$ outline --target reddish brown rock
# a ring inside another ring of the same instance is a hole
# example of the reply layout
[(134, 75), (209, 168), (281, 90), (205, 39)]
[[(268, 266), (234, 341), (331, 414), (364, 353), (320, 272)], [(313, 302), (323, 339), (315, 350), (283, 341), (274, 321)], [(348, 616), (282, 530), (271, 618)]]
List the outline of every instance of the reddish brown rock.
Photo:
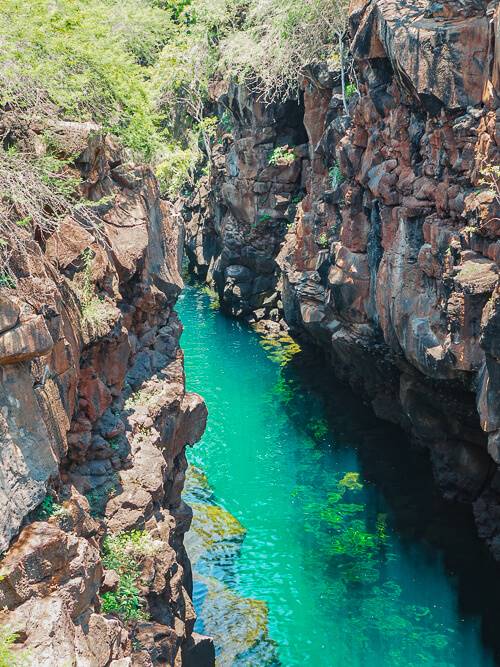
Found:
[[(78, 147), (85, 198), (95, 201), (105, 197), (108, 204), (95, 210), (104, 218), (102, 228), (107, 237), (103, 243), (70, 219), (33, 255), (30, 278), (20, 268), (16, 296), (0, 297), (0, 502), (3, 511), (0, 523), (0, 550), (3, 554), (0, 581), (0, 608), (7, 609), (0, 621), (20, 633), (16, 648), (25, 651), (39, 665), (76, 664), (103, 667), (113, 664), (180, 666), (183, 646), (189, 642), (196, 617), (189, 597), (190, 571), (182, 536), (189, 525), (180, 509), (186, 459), (183, 450), (202, 436), (207, 412), (201, 397), (186, 394), (179, 339), (182, 328), (172, 309), (181, 286), (182, 230), (171, 208), (160, 201), (157, 183), (149, 168), (126, 164), (114, 141), (99, 134), (95, 127), (64, 123), (55, 128), (64, 145)], [(119, 532), (134, 529), (146, 530), (160, 550), (143, 559), (137, 584), (154, 632), (144, 651), (132, 650), (133, 627), (116, 616), (102, 616), (100, 596), (119, 584), (108, 570), (103, 581), (102, 544), (106, 532)], [(91, 285), (83, 252), (90, 248)], [(33, 517), (49, 517), (48, 521), (33, 521)]]
[(54, 342), (50, 334), (43, 317), (40, 316), (22, 323), (0, 334), (0, 365), (6, 365), (13, 364), (28, 360), (45, 355), (52, 349)]

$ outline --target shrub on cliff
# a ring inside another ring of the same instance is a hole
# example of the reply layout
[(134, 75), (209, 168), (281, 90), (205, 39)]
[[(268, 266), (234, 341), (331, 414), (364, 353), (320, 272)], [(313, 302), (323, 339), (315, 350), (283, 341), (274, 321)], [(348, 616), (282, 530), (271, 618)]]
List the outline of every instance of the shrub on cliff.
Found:
[(5, 150), (0, 146), (0, 286), (14, 288), (16, 284), (11, 271), (11, 259), (14, 254), (29, 267), (29, 258), (36, 250), (35, 237), (53, 234), (59, 227), (60, 221), (66, 216), (71, 216), (85, 228), (99, 234), (99, 221), (88, 207), (82, 205), (76, 192), (80, 179), (71, 168), (69, 160), (59, 158), (49, 150), (42, 156), (38, 156), (33, 148), (21, 150), (14, 145)]
[(242, 27), (228, 35), (221, 45), (223, 66), (239, 79), (243, 80), (266, 101), (289, 98), (297, 95), (300, 78), (310, 65), (326, 61), (337, 61), (342, 58), (343, 42), (347, 24), (348, 0), (250, 0)]
[(155, 540), (145, 531), (134, 530), (129, 532), (125, 532), (105, 538), (103, 548), (103, 564), (105, 568), (114, 570), (119, 576), (119, 580), (116, 590), (104, 593), (102, 597), (102, 612), (117, 615), (126, 621), (147, 619), (148, 615), (141, 597), (138, 585), (141, 574), (141, 564), (146, 557), (152, 557), (162, 549), (164, 545), (161, 541)]
[(25, 108), (35, 100), (46, 99), (55, 104), (63, 118), (76, 121), (95, 120), (122, 138), (124, 144), (148, 156), (153, 153), (159, 141), (159, 131), (152, 97), (148, 89), (147, 70), (144, 66), (152, 65), (157, 55), (168, 39), (172, 31), (170, 13), (143, 0), (60, 0), (53, 2), (46, 0), (3, 0), (0, 12), (0, 33), (2, 37), (2, 48), (0, 54), (0, 77), (2, 84), (0, 104)]
[[(40, 127), (50, 127), (53, 120), (95, 121), (107, 132), (112, 132), (140, 159), (153, 159), (168, 139), (168, 128), (150, 84), (151, 70), (159, 54), (178, 29), (174, 19), (179, 4), (171, 1), (165, 5), (148, 0), (3, 0), (0, 7), (0, 246), (0, 287), (16, 288), (12, 262), (14, 256), (29, 268), (31, 255), (37, 252), (37, 242), (56, 232), (64, 217), (71, 217), (98, 237), (100, 222), (87, 202), (82, 202), (79, 187), (82, 178), (74, 163), (76, 155), (68, 155), (67, 146), (58, 146)], [(99, 305), (95, 298), (90, 305)]]

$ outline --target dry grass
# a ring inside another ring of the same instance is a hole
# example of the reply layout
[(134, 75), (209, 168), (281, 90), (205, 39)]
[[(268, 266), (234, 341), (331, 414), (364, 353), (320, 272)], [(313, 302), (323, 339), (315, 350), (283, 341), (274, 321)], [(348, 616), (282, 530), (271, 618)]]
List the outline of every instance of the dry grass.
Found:
[(33, 251), (33, 244), (40, 241), (57, 232), (63, 219), (69, 216), (95, 236), (100, 238), (100, 222), (90, 208), (80, 203), (75, 193), (79, 180), (73, 171), (67, 167), (67, 162), (53, 158), (41, 159), (27, 153), (21, 153), (14, 149), (6, 150), (0, 149), (0, 276), (4, 276), (4, 283), (14, 280), (12, 261), (16, 257), (26, 260)]
[(251, 0), (243, 29), (236, 31), (224, 40), (221, 46), (222, 57), (229, 71), (240, 78), (266, 102), (297, 97), (300, 84), (300, 76), (305, 74), (309, 66), (331, 60), (346, 67), (343, 61), (344, 40), (347, 28), (348, 0)]

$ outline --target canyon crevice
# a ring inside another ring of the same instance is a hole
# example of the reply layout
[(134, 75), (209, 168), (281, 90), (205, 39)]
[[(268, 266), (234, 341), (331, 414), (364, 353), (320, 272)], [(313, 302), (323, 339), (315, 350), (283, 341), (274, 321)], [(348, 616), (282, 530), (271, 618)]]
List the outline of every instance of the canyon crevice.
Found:
[[(191, 273), (209, 285), (214, 307), (261, 330), (263, 350), (282, 345), (282, 369), (300, 349), (293, 338), (313, 344), (328, 361), (322, 370), (349, 384), (381, 419), (397, 424), (428, 452), (436, 481), (445, 497), (471, 505), (479, 535), (500, 561), (500, 8), (488, 0), (352, 0), (341, 48), (350, 44), (350, 54), (301, 69), (297, 98), (268, 103), (238, 79), (221, 76), (222, 51), (207, 103), (193, 81), (186, 88), (202, 100), (194, 112), (178, 89), (183, 87), (158, 75), (177, 46), (196, 23), (196, 11), (177, 4), (162, 31), (151, 28), (150, 63), (135, 31), (124, 49), (126, 69), (111, 72), (113, 95), (103, 84), (102, 117), (115, 114), (108, 124), (70, 121), (71, 113), (50, 100), (64, 77), (59, 71), (46, 92), (35, 83), (36, 108), (13, 95), (0, 105), (4, 191), (0, 199), (0, 509), (0, 631), (8, 655), (41, 667), (68, 665), (75, 667), (214, 667), (214, 639), (194, 631), (193, 576), (184, 541), (194, 514), (182, 497), (187, 469), (186, 448), (199, 441), (206, 428), (207, 408), (201, 395), (187, 391), (176, 303), (183, 286), (181, 271), (185, 252)], [(215, 627), (231, 612), (239, 633), (230, 638), (224, 626), (214, 632), (220, 664), (264, 655), (269, 664), (277, 664), (278, 644), (269, 629), (267, 604), (218, 582), (212, 571), (197, 574), (219, 608), (203, 607)], [(193, 562), (235, 562), (247, 530), (221, 503), (202, 472), (193, 468), (186, 493), (200, 505), (191, 538)], [(313, 450), (330, 428), (323, 411), (297, 431)], [(341, 494), (361, 490), (360, 471), (347, 469), (331, 475)], [(141, 80), (128, 109), (121, 94), (125, 71)], [(54, 12), (54, 32), (61, 35), (82, 18)], [(205, 149), (207, 156), (191, 188), (182, 180)], [(279, 377), (269, 389), (270, 399), (285, 413), (276, 396), (292, 389)], [(289, 508), (300, 491), (300, 470), (282, 506)], [(92, 95), (88, 106), (74, 107), (83, 119), (93, 118)], [(208, 25), (211, 58), (219, 46)], [(377, 513), (377, 530), (386, 534), (384, 513)], [(23, 196), (40, 216), (26, 215)], [(209, 553), (217, 539), (225, 547), (215, 556)], [(177, 180), (185, 194), (174, 202)], [(330, 476), (324, 485), (328, 510)], [(316, 596), (336, 595), (334, 587)], [(231, 526), (227, 540), (220, 525)]]
[(500, 477), (499, 473), (500, 379), (499, 320), (500, 197), (497, 166), (499, 162), (498, 32), (500, 16), (494, 2), (446, 3), (361, 0), (351, 3), (350, 24), (351, 48), (358, 79), (343, 89), (339, 71), (322, 65), (310, 69), (302, 83), (300, 100), (266, 105), (241, 85), (231, 84), (223, 94), (214, 91), (222, 124), (213, 152), (210, 172), (183, 204), (187, 251), (192, 270), (216, 288), (222, 309), (251, 323), (272, 321), (314, 341), (326, 352), (334, 372), (368, 400), (379, 417), (397, 423), (429, 450), (436, 479), (446, 497), (472, 503), (479, 534), (500, 559)]

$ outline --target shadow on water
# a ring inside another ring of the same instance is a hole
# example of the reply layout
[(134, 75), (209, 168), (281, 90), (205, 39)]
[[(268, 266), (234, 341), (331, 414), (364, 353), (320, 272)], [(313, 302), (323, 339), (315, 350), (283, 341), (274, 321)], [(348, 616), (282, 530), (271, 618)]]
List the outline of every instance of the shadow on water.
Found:
[[(374, 485), (383, 496), (388, 509), (390, 527), (398, 535), (402, 548), (410, 555), (416, 542), (424, 549), (430, 561), (441, 558), (445, 571), (456, 587), (458, 599), (458, 612), (462, 620), (481, 618), (481, 641), (493, 652), (496, 663), (500, 664), (499, 602), (500, 598), (500, 566), (494, 561), (483, 542), (478, 539), (470, 506), (445, 500), (440, 494), (433, 479), (428, 452), (413, 445), (402, 430), (377, 418), (369, 407), (349, 388), (324, 371), (326, 363), (318, 349), (305, 347), (282, 368), (282, 377), (285, 382), (300, 389), (290, 394), (291, 398), (285, 409), (298, 428), (304, 428), (304, 399), (312, 412), (325, 415), (329, 430), (348, 447), (356, 450), (360, 472), (367, 485)], [(326, 450), (331, 449), (326, 437), (321, 434), (316, 440), (316, 448)]]

